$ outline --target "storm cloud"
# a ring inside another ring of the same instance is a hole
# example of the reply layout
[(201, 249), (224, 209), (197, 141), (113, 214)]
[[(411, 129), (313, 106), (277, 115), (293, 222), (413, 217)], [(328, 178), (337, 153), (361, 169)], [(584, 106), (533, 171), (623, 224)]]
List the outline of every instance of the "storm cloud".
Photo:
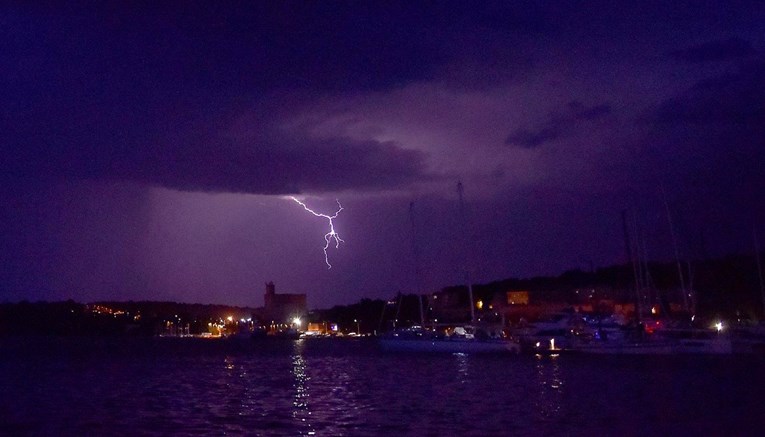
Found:
[[(701, 233), (711, 255), (748, 250), (752, 222), (762, 223), (765, 78), (763, 60), (765, 9), (760, 1), (733, 6), (687, 2), (529, 2), (431, 3), (395, 1), (380, 3), (301, 2), (12, 5), (0, 11), (0, 181), (4, 188), (0, 210), (0, 290), (16, 299), (162, 299), (259, 305), (261, 283), (274, 280), (282, 291), (308, 293), (311, 305), (324, 306), (411, 291), (416, 280), (411, 258), (409, 203), (416, 202), (424, 291), (462, 282), (458, 236), (470, 234), (477, 283), (624, 262), (620, 210), (630, 209), (645, 222), (647, 251), (656, 259), (672, 257), (661, 190), (676, 220), (682, 256), (701, 257)], [(335, 224), (347, 243), (334, 253), (330, 272), (321, 256), (326, 223), (306, 214), (284, 195), (300, 193), (316, 210), (334, 212), (337, 198), (345, 208)], [(457, 220), (456, 180), (463, 181), (470, 227)]]
[(758, 53), (750, 42), (736, 37), (726, 39), (710, 41), (690, 47), (684, 49), (671, 51), (669, 55), (673, 58), (680, 61), (691, 63), (700, 63), (724, 61), (750, 57)]
[[(409, 84), (435, 80), (448, 85), (478, 87), (509, 74), (517, 57), (502, 45), (518, 31), (508, 32), (500, 17), (521, 28), (536, 27), (540, 18), (519, 8), (427, 7), (402, 1), (395, 12), (380, 5), (313, 4), (262, 5), (218, 10), (203, 8), (192, 13), (165, 4), (139, 8), (121, 5), (90, 7), (11, 9), (5, 12), (0, 33), (5, 45), (0, 58), (7, 67), (1, 82), (7, 100), (0, 125), (6, 139), (0, 145), (2, 177), (7, 180), (121, 180), (184, 190), (247, 192), (265, 194), (350, 190), (390, 190), (434, 179), (427, 169), (427, 153), (395, 141), (344, 136), (341, 132), (316, 138), (307, 132), (281, 131), (276, 127), (302, 108), (303, 101), (269, 102), (285, 90), (295, 90), (309, 100), (318, 96), (353, 92), (372, 93), (398, 89)], [(262, 116), (264, 134), (244, 141), (231, 140), (223, 133), (239, 118), (262, 105), (279, 110)], [(480, 45), (454, 52), (450, 49), (471, 40)], [(492, 66), (480, 62), (482, 54), (492, 52)], [(434, 18), (445, 21), (431, 27), (419, 25)], [(490, 43), (483, 32), (495, 33)]]
[(745, 63), (732, 72), (708, 78), (698, 82), (681, 94), (666, 100), (661, 103), (656, 115), (656, 121), (660, 123), (680, 124), (717, 123), (732, 123), (740, 125), (756, 125), (758, 121), (765, 119), (765, 59), (754, 62)]
[(308, 191), (316, 193), (354, 189), (363, 191), (391, 189), (429, 180), (433, 177), (427, 173), (425, 153), (415, 150), (407, 150), (392, 142), (362, 141), (342, 137), (314, 138), (307, 136), (271, 136), (240, 141), (218, 136), (195, 142), (179, 142), (157, 140), (136, 144), (124, 144), (120, 148), (109, 142), (98, 143), (96, 139), (82, 140), (73, 139), (70, 143), (57, 144), (45, 141), (20, 145), (11, 144), (3, 150), (4, 178), (44, 180), (81, 180), (126, 181), (189, 191), (217, 191), (268, 194), (288, 194)]
[(546, 143), (554, 141), (563, 136), (570, 134), (581, 123), (600, 119), (611, 113), (611, 106), (605, 103), (587, 107), (578, 101), (571, 101), (565, 107), (563, 112), (559, 112), (550, 113), (547, 120), (540, 125), (530, 130), (525, 128), (519, 128), (512, 132), (505, 140), (505, 144), (528, 149), (536, 148)]

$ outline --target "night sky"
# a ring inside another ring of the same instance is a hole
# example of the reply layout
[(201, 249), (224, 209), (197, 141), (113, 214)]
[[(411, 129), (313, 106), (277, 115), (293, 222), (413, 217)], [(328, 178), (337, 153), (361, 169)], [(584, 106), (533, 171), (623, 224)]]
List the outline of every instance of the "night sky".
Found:
[[(626, 208), (648, 258), (666, 260), (675, 257), (666, 209), (670, 209), (681, 257), (696, 258), (754, 252), (752, 233), (756, 228), (765, 244), (765, 2), (604, 1), (600, 2), (278, 2), (112, 2), (82, 6), (5, 4), (0, 13), (0, 300), (157, 300), (261, 306), (265, 281), (275, 281), (278, 292), (307, 293), (310, 308), (321, 308), (404, 292), (431, 291), (463, 282), (465, 257), (475, 282), (544, 275), (626, 262), (621, 214)], [(322, 251), (328, 220), (312, 216), (289, 198), (292, 194), (320, 213), (333, 214), (339, 200), (344, 208), (333, 225), (345, 243), (328, 251), (332, 269), (327, 269)], [(465, 219), (461, 220), (456, 185), (464, 183)], [(413, 246), (417, 249), (421, 273), (416, 275)]]

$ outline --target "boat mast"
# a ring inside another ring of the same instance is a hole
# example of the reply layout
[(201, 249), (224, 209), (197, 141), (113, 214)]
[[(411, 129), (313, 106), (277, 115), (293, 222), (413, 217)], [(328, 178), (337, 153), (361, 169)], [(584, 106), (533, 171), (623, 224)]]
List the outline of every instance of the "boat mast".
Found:
[(690, 308), (689, 301), (689, 294), (686, 290), (682, 266), (680, 260), (679, 252), (676, 235), (671, 214), (666, 196), (666, 193), (663, 186), (661, 188), (662, 196), (667, 215), (670, 231), (674, 249), (680, 284), (683, 297), (683, 302), (685, 310), (695, 313), (695, 309)]
[(414, 202), (410, 202), (409, 208), (409, 212), (412, 234), (412, 248), (414, 260), (416, 288), (418, 297), (419, 311), (421, 326), (424, 326), (424, 313), (422, 297), (422, 291), (420, 275), (419, 256), (416, 238), (416, 230), (414, 212)]
[(635, 232), (636, 238), (638, 271), (640, 276), (641, 288), (642, 292), (639, 294), (643, 299), (648, 301), (649, 304), (652, 308), (658, 299), (658, 294), (654, 287), (650, 273), (649, 266), (647, 245), (645, 235), (645, 231), (641, 232), (636, 219), (635, 222)]
[[(470, 307), (471, 323), (475, 324), (475, 314), (473, 296), (472, 282), (470, 276), (470, 272), (468, 260), (468, 254), (467, 252), (468, 242), (464, 242), (466, 243), (463, 247), (463, 257), (465, 273), (465, 280), (467, 284), (469, 301)], [(460, 224), (462, 229), (466, 229), (466, 223), (464, 207), (464, 190), (461, 181), (458, 181), (457, 188), (460, 205)]]
[(642, 315), (640, 305), (641, 303), (639, 287), (639, 280), (637, 272), (637, 268), (633, 259), (633, 254), (631, 246), (631, 242), (627, 222), (627, 209), (622, 210), (622, 220), (625, 243), (625, 249), (626, 251), (628, 264), (632, 266), (634, 281), (635, 279), (635, 315), (638, 322), (642, 319)]
[(634, 260), (636, 267), (635, 271), (637, 276), (636, 282), (639, 291), (638, 294), (641, 302), (649, 301), (651, 304), (651, 295), (648, 284), (647, 275), (647, 254), (644, 236), (638, 223), (637, 216), (635, 213), (632, 218), (632, 233), (634, 237), (633, 241), (635, 245), (633, 250)]

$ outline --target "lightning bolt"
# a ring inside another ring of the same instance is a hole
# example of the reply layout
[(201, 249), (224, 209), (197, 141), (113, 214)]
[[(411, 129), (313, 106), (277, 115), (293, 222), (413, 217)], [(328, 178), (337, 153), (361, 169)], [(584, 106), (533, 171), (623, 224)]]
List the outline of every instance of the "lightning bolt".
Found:
[(295, 197), (291, 196), (290, 198), (295, 202), (302, 206), (305, 210), (318, 217), (326, 218), (329, 223), (329, 232), (324, 235), (325, 243), (326, 243), (323, 249), (325, 257), (325, 261), (329, 270), (332, 267), (328, 259), (327, 249), (328, 249), (332, 241), (334, 241), (336, 250), (338, 248), (340, 243), (344, 242), (335, 231), (333, 221), (343, 209), (342, 205), (340, 203), (337, 199), (338, 209), (333, 215), (329, 215), (318, 213), (309, 208), (302, 202)]

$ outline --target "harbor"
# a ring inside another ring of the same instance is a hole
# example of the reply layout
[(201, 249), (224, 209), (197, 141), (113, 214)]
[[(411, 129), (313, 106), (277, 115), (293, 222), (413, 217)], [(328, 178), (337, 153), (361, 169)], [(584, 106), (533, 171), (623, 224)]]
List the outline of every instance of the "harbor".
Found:
[(606, 436), (765, 436), (765, 249), (765, 2), (631, 1), (216, 1), (11, 2), (0, 10), (2, 116), (0, 130), (0, 436), (437, 436)]

